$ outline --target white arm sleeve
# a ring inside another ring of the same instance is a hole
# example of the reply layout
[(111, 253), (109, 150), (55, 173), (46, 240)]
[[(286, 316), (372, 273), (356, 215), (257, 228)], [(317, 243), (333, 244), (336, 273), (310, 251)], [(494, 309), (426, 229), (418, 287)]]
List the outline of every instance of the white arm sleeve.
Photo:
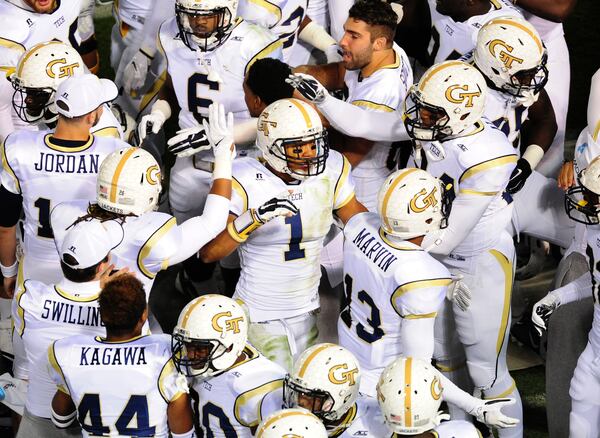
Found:
[(336, 41), (340, 41), (344, 34), (343, 26), (348, 17), (350, 8), (352, 7), (355, 2), (354, 0), (330, 0), (328, 3), (329, 8), (330, 26), (330, 32), (332, 36)]
[(13, 110), (12, 105), (13, 88), (3, 73), (0, 73), (0, 142), (3, 142), (6, 137), (15, 130), (12, 120), (11, 114)]
[(377, 112), (365, 111), (359, 107), (335, 98), (331, 96), (327, 96), (323, 102), (317, 105), (318, 109), (336, 130), (348, 136), (353, 137), (362, 138), (373, 141), (384, 141), (389, 142), (410, 140), (401, 118), (397, 112)]
[(403, 351), (403, 355), (422, 359), (428, 362), (431, 361), (434, 349), (434, 327), (435, 317), (426, 317), (428, 318), (410, 319), (406, 319), (402, 322), (400, 332), (400, 338), (402, 339)]
[(596, 142), (600, 137), (600, 69), (592, 76), (587, 112), (587, 116), (588, 130)]
[(493, 200), (495, 196), (486, 196), (466, 194), (458, 194), (452, 203), (452, 207), (448, 222), (448, 227), (433, 233), (428, 233), (423, 240), (422, 247), (432, 254), (436, 254), (447, 255), (466, 238), (481, 218), (488, 206)]
[(257, 118), (253, 118), (241, 121), (235, 123), (234, 128), (234, 143), (237, 145), (254, 142), (256, 140), (257, 132)]
[(590, 272), (586, 272), (580, 276), (580, 277), (564, 286), (554, 290), (553, 293), (558, 295), (561, 305), (567, 304), (571, 302), (578, 301), (587, 297), (592, 296), (592, 281)]
[(205, 245), (226, 228), (229, 211), (230, 200), (222, 196), (213, 194), (209, 194), (206, 201), (204, 210), (202, 215), (191, 218), (179, 225), (181, 232), (181, 245), (178, 251), (169, 260), (169, 264), (172, 265), (187, 259), (195, 254)]
[(440, 372), (443, 391), (443, 397), (444, 401), (451, 403), (468, 413), (474, 412), (482, 401), (462, 390)]

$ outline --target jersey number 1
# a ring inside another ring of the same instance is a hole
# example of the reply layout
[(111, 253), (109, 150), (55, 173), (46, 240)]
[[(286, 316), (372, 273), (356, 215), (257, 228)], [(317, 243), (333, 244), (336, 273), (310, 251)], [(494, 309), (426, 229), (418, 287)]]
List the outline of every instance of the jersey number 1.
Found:
[(300, 245), (301, 240), (302, 242), (303, 232), (302, 228), (301, 213), (296, 214), (285, 218), (285, 223), (291, 226), (289, 250), (284, 252), (284, 257), (285, 261), (288, 261), (305, 258), (305, 251)]
[(48, 199), (39, 197), (34, 203), (34, 205), (39, 211), (38, 219), (39, 225), (37, 233), (39, 237), (48, 238), (52, 239), (54, 237), (52, 229), (50, 225), (50, 209), (51, 201)]

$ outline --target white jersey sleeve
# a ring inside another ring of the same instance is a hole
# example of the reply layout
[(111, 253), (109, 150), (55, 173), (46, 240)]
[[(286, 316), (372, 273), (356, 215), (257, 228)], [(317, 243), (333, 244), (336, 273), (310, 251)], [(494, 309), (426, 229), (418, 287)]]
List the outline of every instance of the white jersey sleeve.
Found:
[(461, 420), (454, 420), (450, 421), (446, 421), (435, 427), (431, 432), (435, 438), (482, 438), (481, 434), (473, 424), (467, 421)]
[(10, 192), (16, 194), (21, 194), (21, 187), (18, 175), (20, 171), (18, 160), (16, 156), (17, 154), (18, 145), (14, 144), (8, 136), (2, 143), (2, 171), (0, 174), (0, 180), (4, 188)]

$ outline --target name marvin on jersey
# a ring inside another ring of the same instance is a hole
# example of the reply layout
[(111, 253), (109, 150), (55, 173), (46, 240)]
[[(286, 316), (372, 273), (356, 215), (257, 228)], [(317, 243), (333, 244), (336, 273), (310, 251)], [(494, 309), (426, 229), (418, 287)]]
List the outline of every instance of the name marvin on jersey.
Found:
[(389, 267), (397, 258), (389, 251), (373, 236), (364, 227), (355, 238), (352, 243), (362, 252), (375, 264), (386, 273)]
[(58, 302), (51, 300), (45, 300), (42, 313), (41, 318), (64, 323), (77, 325), (98, 327), (99, 326), (104, 326), (100, 318), (99, 308), (97, 307), (75, 305), (70, 303)]
[(80, 366), (86, 365), (90, 366), (95, 365), (136, 365), (147, 364), (145, 356), (145, 346), (126, 346), (116, 347), (81, 347)]
[(97, 154), (76, 155), (68, 154), (57, 154), (40, 152), (39, 162), (34, 163), (34, 169), (37, 171), (51, 172), (71, 174), (73, 173), (82, 174), (93, 173), (97, 174), (98, 172), (99, 155)]

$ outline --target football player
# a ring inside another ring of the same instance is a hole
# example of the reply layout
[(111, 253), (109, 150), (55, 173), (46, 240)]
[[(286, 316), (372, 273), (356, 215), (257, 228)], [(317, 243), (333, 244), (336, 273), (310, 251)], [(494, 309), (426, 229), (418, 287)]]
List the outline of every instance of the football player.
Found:
[[(454, 291), (449, 270), (419, 247), (425, 234), (446, 227), (451, 203), (445, 194), (445, 185), (421, 169), (409, 168), (398, 171), (388, 177), (378, 193), (378, 213), (366, 213), (355, 215), (344, 227), (344, 271), (345, 303), (338, 322), (339, 343), (353, 353), (360, 362), (362, 374), (361, 392), (372, 397), (376, 396), (375, 386), (384, 367), (401, 354), (417, 357), (430, 361), (434, 350), (434, 319), (447, 293)], [(461, 284), (461, 306), (467, 306), (469, 292)]]
[[(172, 215), (156, 211), (161, 190), (161, 172), (156, 160), (147, 151), (132, 147), (121, 149), (108, 156), (101, 165), (98, 176), (96, 202), (92, 205), (86, 200), (75, 200), (60, 204), (52, 211), (51, 222), (57, 241), (61, 241), (66, 229), (74, 222), (84, 220), (103, 222), (114, 222), (124, 229), (124, 238), (113, 251), (113, 262), (118, 268), (129, 267), (143, 283), (148, 294), (158, 272), (193, 255), (207, 242), (219, 233), (226, 226), (231, 190), (231, 164), (235, 153), (230, 132), (232, 121), (231, 114), (227, 120), (222, 106), (213, 105), (206, 127), (214, 146), (215, 168), (213, 175), (214, 181), (206, 203), (205, 214), (190, 219), (178, 225), (176, 220)], [(152, 322), (152, 331), (156, 331), (160, 328)]]
[(327, 438), (327, 433), (324, 426), (318, 418), (308, 411), (304, 409), (283, 409), (272, 414), (265, 419), (258, 428), (256, 438), (285, 438), (291, 436), (298, 438)]
[(262, 419), (272, 412), (282, 408), (282, 388), (285, 371), (262, 355), (247, 342), (248, 326), (248, 317), (241, 305), (230, 298), (221, 295), (207, 294), (192, 300), (181, 312), (173, 333), (172, 349), (175, 366), (179, 372), (191, 379), (190, 384), (194, 391), (196, 425), (202, 432), (202, 436), (226, 437), (232, 434), (240, 438), (252, 437)]
[[(8, 78), (13, 85), (12, 106), (10, 110), (12, 118), (41, 130), (55, 128), (58, 116), (55, 101), (57, 88), (67, 78), (85, 73), (85, 68), (81, 57), (73, 47), (57, 41), (50, 41), (36, 45), (24, 52), (19, 59), (15, 71)], [(97, 136), (110, 136), (123, 139), (123, 135), (120, 124), (115, 117), (107, 104), (104, 104), (102, 114), (97, 124), (92, 127), (89, 132)], [(19, 126), (19, 122), (15, 122), (14, 126)]]
[[(507, 396), (516, 400), (516, 404), (506, 409), (512, 416), (522, 420), (520, 397), (506, 365), (506, 352), (510, 322), (510, 301), (513, 278), (514, 245), (510, 234), (505, 231), (512, 214), (512, 200), (505, 190), (518, 158), (514, 149), (504, 134), (483, 117), (487, 88), (486, 81), (479, 71), (472, 66), (460, 61), (449, 61), (431, 67), (411, 90), (407, 99), (403, 116), (407, 131), (416, 142), (414, 158), (416, 163), (445, 184), (453, 201), (447, 228), (426, 235), (421, 245), (428, 251), (439, 256), (452, 273), (462, 275), (464, 282), (472, 292), (471, 304), (464, 313), (453, 309), (457, 332), (466, 352), (468, 370), (474, 384), (482, 393), (484, 398)], [(522, 425), (512, 429), (499, 429), (500, 437), (522, 435)], [(451, 365), (454, 358), (441, 357), (439, 362)], [(448, 356), (457, 353), (455, 349), (447, 352)], [(486, 148), (476, 147), (484, 143)]]
[(16, 227), (22, 207), (25, 214), (23, 252), (20, 262), (20, 279), (35, 279), (52, 285), (61, 279), (59, 261), (50, 224), (50, 210), (58, 203), (73, 199), (94, 199), (96, 179), (100, 165), (106, 156), (128, 144), (114, 137), (97, 137), (90, 134), (90, 129), (101, 121), (104, 104), (114, 99), (117, 94), (116, 86), (109, 79), (99, 79), (91, 73), (70, 77), (58, 86), (55, 101), (58, 117), (56, 128), (52, 131), (18, 131), (10, 135), (4, 142), (2, 153), (3, 168), (1, 175), (0, 201), (3, 205), (0, 228), (0, 267), (4, 276), (5, 293), (12, 296), (17, 275), (16, 238)]
[(187, 383), (179, 375), (171, 357), (171, 340), (169, 335), (141, 335), (147, 315), (146, 295), (142, 283), (129, 274), (107, 283), (98, 298), (100, 317), (106, 329), (106, 337), (83, 335), (72, 336), (55, 341), (48, 349), (48, 371), (57, 388), (51, 406), (53, 423), (59, 428), (67, 427), (76, 421), (80, 423), (84, 436), (168, 436), (169, 431), (176, 437), (191, 438), (195, 436)]
[(355, 214), (366, 210), (355, 198), (349, 162), (338, 152), (330, 150), (326, 133), (317, 113), (308, 103), (295, 99), (282, 99), (268, 106), (259, 117), (256, 143), (262, 154), (265, 164), (252, 158), (235, 161), (233, 171), (234, 183), (228, 228), (201, 250), (200, 255), (205, 262), (218, 260), (239, 249), (242, 271), (234, 296), (243, 300), (249, 309), (251, 319), (249, 338), (253, 345), (270, 359), (289, 369), (295, 355), (314, 343), (317, 337), (316, 312), (319, 307), (318, 287), (321, 275), (320, 258), (323, 241), (334, 219), (333, 214), (344, 223)]
[[(48, 348), (53, 341), (72, 335), (82, 334), (103, 336), (106, 332), (101, 323), (98, 308), (98, 298), (103, 283), (108, 279), (114, 279), (126, 271), (111, 273), (114, 267), (110, 260), (110, 251), (122, 240), (122, 230), (118, 226), (109, 231), (104, 224), (96, 222), (82, 222), (69, 229), (60, 249), (61, 267), (64, 277), (57, 285), (49, 285), (33, 280), (26, 280), (14, 299), (13, 317), (15, 328), (15, 336), (20, 336), (27, 359), (14, 368), (14, 376), (29, 381), (25, 413), (19, 427), (19, 436), (30, 437), (54, 436), (55, 428), (51, 420), (51, 402), (56, 388), (46, 372), (45, 362)], [(78, 424), (75, 431), (81, 433)]]
[(592, 328), (589, 334), (587, 346), (579, 358), (570, 386), (571, 410), (569, 421), (570, 436), (587, 438), (597, 435), (597, 425), (600, 420), (600, 413), (598, 396), (600, 389), (600, 380), (597, 374), (598, 357), (600, 357), (600, 308), (598, 292), (598, 282), (600, 278), (597, 261), (600, 260), (600, 203), (599, 199), (600, 189), (598, 182), (600, 174), (600, 157), (596, 156), (579, 175), (578, 184), (568, 191), (566, 203), (569, 216), (577, 221), (583, 221), (586, 225), (587, 254), (590, 270), (574, 281), (558, 289), (552, 291), (545, 297), (534, 305), (532, 316), (533, 323), (541, 330), (545, 330), (551, 315), (559, 306), (591, 296), (594, 303), (594, 312)]
[[(396, 26), (396, 14), (388, 3), (363, 0), (354, 4), (349, 12), (349, 17), (344, 26), (345, 32), (339, 44), (343, 54), (342, 62), (320, 66), (303, 66), (296, 68), (295, 72), (313, 75), (330, 90), (348, 89), (348, 102), (366, 111), (387, 112), (394, 112), (399, 109), (413, 80), (409, 61), (403, 50), (392, 42)], [(352, 174), (355, 181), (357, 199), (371, 211), (375, 211), (377, 207), (376, 195), (386, 177), (391, 173), (387, 161), (391, 151), (390, 144), (382, 142), (376, 143), (366, 139), (346, 137), (340, 149), (353, 167)]]
[(485, 23), (493, 18), (503, 16), (521, 16), (520, 11), (505, 0), (476, 0), (472, 1), (434, 0), (421, 1), (415, 0), (402, 1), (403, 9), (403, 17), (396, 34), (396, 42), (402, 47), (425, 68), (437, 63), (447, 60), (455, 60), (473, 50), (478, 29)]
[(427, 361), (405, 356), (398, 358), (387, 366), (381, 375), (377, 384), (377, 399), (387, 426), (394, 436), (410, 436), (420, 438), (480, 438), (482, 434), (470, 423), (462, 420), (448, 421), (449, 416), (440, 411), (440, 406), (443, 400), (444, 394), (443, 376)]

